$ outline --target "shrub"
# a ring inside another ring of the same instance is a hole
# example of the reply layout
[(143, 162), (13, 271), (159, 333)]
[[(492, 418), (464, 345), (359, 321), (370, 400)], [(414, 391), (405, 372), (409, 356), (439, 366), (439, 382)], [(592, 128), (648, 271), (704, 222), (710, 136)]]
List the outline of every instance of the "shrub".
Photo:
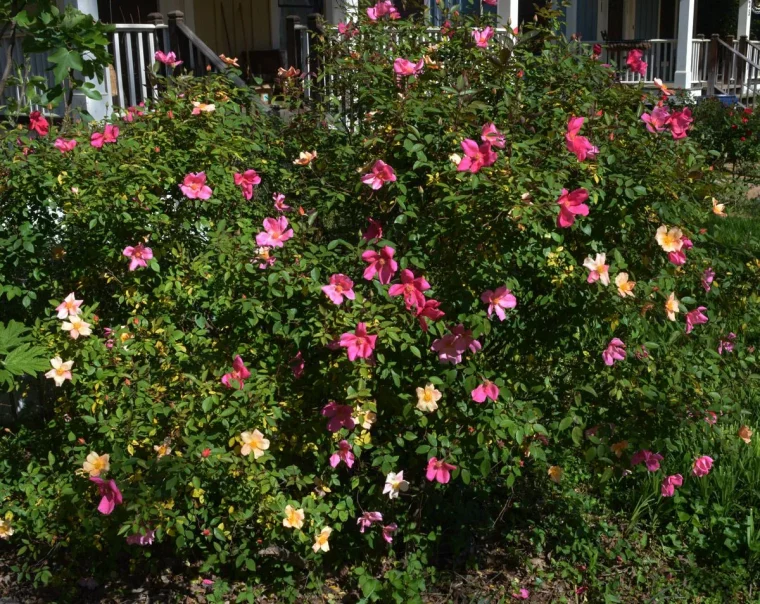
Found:
[(760, 119), (751, 107), (744, 108), (738, 105), (726, 106), (716, 99), (705, 99), (694, 107), (695, 118), (700, 124), (697, 134), (699, 142), (707, 149), (714, 150), (716, 157), (715, 164), (717, 168), (729, 170), (734, 176), (756, 177), (755, 165), (760, 157), (760, 147), (757, 133), (760, 126)]
[[(86, 559), (93, 575), (119, 564), (159, 563), (159, 551), (196, 565), (201, 576), (252, 577), (291, 600), (346, 568), (367, 600), (416, 597), (425, 590), (429, 567), (476, 561), (474, 544), (503, 536), (526, 546), (519, 535), (562, 509), (564, 528), (540, 547), (557, 548), (584, 525), (574, 488), (606, 489), (612, 479), (624, 498), (631, 490), (623, 480), (641, 450), (664, 453), (659, 474), (683, 474), (685, 491), (702, 483), (690, 475), (694, 457), (711, 454), (720, 468), (716, 434), (702, 420), (707, 410), (739, 417), (754, 401), (758, 264), (740, 249), (727, 256), (711, 236), (712, 197), (720, 193), (707, 155), (693, 140), (645, 130), (641, 90), (614, 85), (610, 70), (552, 33), (553, 20), (480, 48), (472, 44), (471, 26), (484, 24), (451, 16), (452, 36), (429, 46), (423, 25), (414, 21), (360, 22), (357, 37), (344, 37), (326, 47), (325, 76), (349, 100), (340, 114), (328, 94), (323, 105), (301, 112), (296, 86), (289, 88), (292, 120), (257, 113), (247, 94), (218, 79), (173, 81), (153, 106), (115, 118), (103, 141), (80, 123), (42, 137), (9, 131), (22, 145), (5, 145), (1, 292), (10, 318), (27, 324), (50, 356), (73, 362), (72, 379), (22, 387), (40, 401), (37, 419), (20, 423), (2, 439), (2, 509), (15, 532), (20, 578), (67, 584), (63, 565)], [(56, 310), (71, 291), (93, 333), (75, 338)], [(611, 283), (590, 282), (584, 259), (605, 253)], [(678, 227), (694, 248), (670, 232), (670, 259), (655, 237), (661, 226)], [(395, 76), (393, 64), (398, 57), (425, 66), (417, 76)], [(704, 443), (675, 444), (681, 429), (703, 433)], [(63, 153), (51, 143), (56, 136), (78, 140), (75, 149)], [(731, 331), (737, 335), (732, 355), (715, 352)], [(630, 483), (650, 480), (643, 465), (635, 465)], [(483, 127), (491, 122), (497, 131), (481, 149)], [(678, 300), (669, 322), (665, 305), (672, 291)], [(193, 103), (214, 103), (215, 111), (193, 111)], [(707, 268), (716, 274), (708, 292), (702, 282)]]

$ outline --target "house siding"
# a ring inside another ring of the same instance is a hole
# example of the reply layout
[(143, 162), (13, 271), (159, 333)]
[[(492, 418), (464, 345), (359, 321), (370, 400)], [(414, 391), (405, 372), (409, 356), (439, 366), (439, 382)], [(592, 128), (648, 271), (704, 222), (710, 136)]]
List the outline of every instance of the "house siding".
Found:
[(578, 4), (577, 11), (577, 21), (576, 30), (581, 35), (583, 40), (596, 40), (597, 36), (597, 0), (577, 0)]
[[(247, 50), (262, 50), (271, 48), (272, 37), (270, 30), (270, 0), (194, 0), (195, 18), (195, 31), (202, 40), (217, 53), (233, 57), (240, 56)], [(305, 24), (305, 14), (303, 20)]]
[(660, 0), (637, 0), (636, 5), (635, 32), (635, 38), (640, 39), (650, 39), (658, 37), (658, 27)]

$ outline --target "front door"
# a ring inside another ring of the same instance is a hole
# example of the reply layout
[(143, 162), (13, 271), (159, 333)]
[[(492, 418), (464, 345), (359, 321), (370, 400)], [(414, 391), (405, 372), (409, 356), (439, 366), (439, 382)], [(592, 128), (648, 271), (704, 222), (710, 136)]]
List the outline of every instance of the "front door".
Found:
[(624, 5), (624, 0), (609, 0), (608, 7), (608, 14), (607, 35), (606, 39), (612, 41), (618, 41), (623, 39), (623, 27)]

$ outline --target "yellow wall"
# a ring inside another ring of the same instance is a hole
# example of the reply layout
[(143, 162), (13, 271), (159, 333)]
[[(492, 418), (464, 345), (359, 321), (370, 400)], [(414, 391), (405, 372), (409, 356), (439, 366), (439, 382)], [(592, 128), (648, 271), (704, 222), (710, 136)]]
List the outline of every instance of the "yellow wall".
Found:
[(194, 11), (195, 31), (199, 37), (217, 53), (233, 57), (239, 56), (246, 50), (261, 50), (271, 48), (270, 21), (270, 0), (194, 0)]

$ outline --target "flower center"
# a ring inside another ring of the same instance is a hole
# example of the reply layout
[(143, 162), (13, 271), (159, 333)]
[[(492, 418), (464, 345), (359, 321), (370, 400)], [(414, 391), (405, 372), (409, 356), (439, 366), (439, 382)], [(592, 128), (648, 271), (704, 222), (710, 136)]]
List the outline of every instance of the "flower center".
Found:
[(60, 367), (55, 370), (57, 375), (59, 376), (63, 376), (68, 371), (62, 367)]

